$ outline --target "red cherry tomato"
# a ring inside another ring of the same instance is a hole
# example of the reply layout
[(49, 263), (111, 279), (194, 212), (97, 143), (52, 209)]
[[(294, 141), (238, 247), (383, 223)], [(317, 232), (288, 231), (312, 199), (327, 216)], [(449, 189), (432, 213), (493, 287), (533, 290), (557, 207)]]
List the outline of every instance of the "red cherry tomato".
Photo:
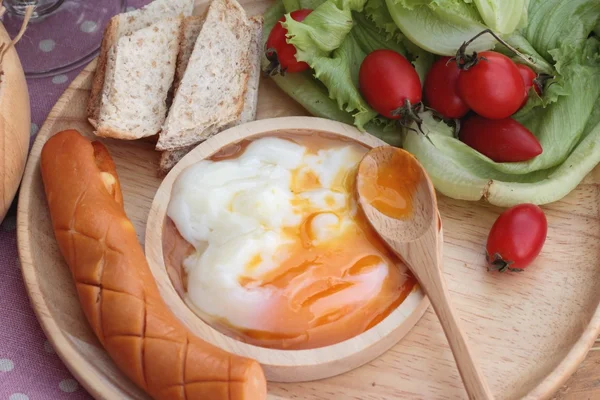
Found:
[(500, 119), (507, 118), (513, 114), (520, 108), (523, 101), (524, 85), (523, 80), (515, 63), (509, 58), (497, 52), (487, 51), (479, 54), (477, 63), (466, 70), (461, 71), (458, 80), (458, 93), (465, 103), (478, 114), (490, 119)]
[(459, 135), (460, 140), (491, 159), (496, 162), (510, 162), (527, 161), (541, 154), (543, 150), (537, 138), (526, 128), (518, 122), (510, 118), (498, 120), (491, 120), (475, 115), (462, 122)]
[(533, 87), (537, 94), (541, 96), (541, 91), (539, 86), (535, 82), (536, 77), (537, 79), (537, 74), (533, 70), (527, 66), (523, 64), (516, 64), (519, 71), (523, 80), (525, 88), (524, 99), (521, 107), (525, 105), (527, 102), (530, 90)]
[(531, 204), (521, 204), (507, 210), (501, 214), (492, 227), (488, 237), (486, 249), (486, 257), (490, 269), (502, 272), (506, 270), (515, 271), (521, 271), (531, 264), (541, 251), (547, 236), (547, 221), (543, 212), (538, 206)]
[[(291, 44), (287, 43), (287, 29), (283, 28), (281, 23), (285, 21), (285, 15), (277, 22), (271, 31), (267, 40), (265, 47), (266, 56), (272, 63), (268, 72), (281, 73), (287, 72), (292, 73), (302, 72), (310, 68), (306, 62), (298, 62), (295, 57), (296, 53), (296, 48)], [(302, 9), (291, 12), (292, 19), (301, 22), (313, 11), (309, 9)]]
[(400, 119), (403, 115), (403, 110), (407, 103), (407, 99), (411, 106), (420, 103), (422, 96), (422, 89), (419, 77), (413, 66), (405, 57), (391, 50), (375, 50), (365, 57), (361, 65), (359, 73), (359, 84), (361, 92), (368, 104), (381, 115), (391, 119)]
[(457, 89), (457, 82), (461, 71), (456, 63), (449, 57), (442, 57), (433, 64), (426, 78), (424, 88), (424, 93), (427, 104), (446, 118), (462, 118), (470, 110), (466, 103), (459, 97)]

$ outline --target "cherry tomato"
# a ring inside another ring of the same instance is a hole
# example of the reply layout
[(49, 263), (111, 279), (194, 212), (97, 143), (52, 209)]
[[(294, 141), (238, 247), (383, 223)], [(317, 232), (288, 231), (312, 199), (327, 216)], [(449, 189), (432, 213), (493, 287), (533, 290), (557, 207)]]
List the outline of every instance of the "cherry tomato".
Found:
[(523, 101), (524, 85), (523, 80), (515, 63), (509, 58), (497, 52), (488, 51), (478, 54), (478, 63), (461, 72), (458, 79), (458, 93), (465, 103), (478, 114), (489, 119), (500, 119), (507, 118), (513, 114), (520, 108)]
[(491, 159), (496, 162), (510, 162), (527, 161), (541, 154), (543, 150), (537, 138), (526, 128), (518, 122), (511, 118), (496, 120), (487, 119), (477, 115), (475, 115), (464, 120), (461, 124), (459, 136), (460, 140)]
[[(295, 57), (296, 53), (296, 48), (291, 44), (287, 43), (287, 29), (283, 28), (281, 23), (285, 21), (285, 15), (274, 26), (270, 33), (265, 46), (266, 57), (272, 62), (268, 69), (267, 73), (286, 73), (284, 72), (294, 73), (301, 72), (309, 69), (309, 65), (304, 62), (298, 62)], [(292, 19), (301, 22), (313, 11), (309, 9), (302, 9), (291, 12)]]
[(424, 88), (424, 93), (427, 104), (446, 118), (462, 118), (470, 110), (466, 103), (459, 97), (457, 89), (457, 82), (461, 71), (456, 63), (452, 61), (450, 57), (442, 57), (433, 64), (426, 78)]
[(486, 257), (490, 269), (502, 272), (506, 270), (515, 271), (521, 271), (531, 264), (541, 251), (547, 236), (547, 221), (543, 212), (538, 206), (531, 204), (522, 204), (513, 207), (503, 212), (494, 223), (488, 237), (486, 249)]
[(376, 50), (367, 55), (361, 65), (359, 73), (359, 84), (361, 92), (368, 104), (381, 115), (391, 119), (401, 119), (411, 106), (421, 102), (422, 94), (422, 89), (419, 77), (413, 66), (405, 57), (391, 50)]
[(527, 102), (530, 90), (533, 87), (537, 94), (541, 96), (541, 90), (539, 86), (535, 82), (536, 77), (537, 79), (537, 74), (533, 70), (527, 66), (523, 64), (516, 64), (519, 71), (523, 80), (525, 87), (524, 99), (521, 107), (525, 105)]

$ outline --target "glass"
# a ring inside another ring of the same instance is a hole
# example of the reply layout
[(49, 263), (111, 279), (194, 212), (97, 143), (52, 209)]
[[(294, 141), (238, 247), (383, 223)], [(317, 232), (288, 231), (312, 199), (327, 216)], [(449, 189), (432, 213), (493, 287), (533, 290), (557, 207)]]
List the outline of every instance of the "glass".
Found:
[(52, 76), (59, 75), (89, 63), (98, 53), (104, 29), (111, 17), (125, 10), (127, 0), (4, 0), (3, 5), (8, 9), (3, 19), (4, 26), (12, 39), (17, 35), (23, 23), (26, 7), (31, 5), (35, 6), (34, 12), (24, 35), (15, 47), (21, 60), (26, 76), (30, 78)]

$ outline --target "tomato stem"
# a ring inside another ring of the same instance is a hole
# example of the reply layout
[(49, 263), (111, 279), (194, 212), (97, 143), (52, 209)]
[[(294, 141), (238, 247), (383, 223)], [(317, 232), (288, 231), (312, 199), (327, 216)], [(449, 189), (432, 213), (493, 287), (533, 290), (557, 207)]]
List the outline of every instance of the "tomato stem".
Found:
[(278, 59), (276, 50), (273, 48), (269, 48), (265, 50), (265, 55), (267, 59), (270, 63), (264, 70), (267, 75), (271, 77), (277, 75), (285, 76), (286, 69), (281, 67), (281, 65)]
[(443, 121), (447, 124), (453, 126), (454, 133), (453, 134), (454, 138), (458, 138), (459, 130), (460, 132), (461, 120), (458, 118), (448, 118), (444, 117), (441, 113), (436, 110), (435, 109), (425, 105), (423, 105), (422, 108), (427, 111), (429, 111), (432, 113), (433, 117), (439, 120)]
[(501, 273), (506, 271), (517, 272), (522, 272), (524, 269), (517, 268), (513, 268), (509, 267), (514, 263), (511, 261), (505, 261), (499, 253), (495, 253), (492, 260), (487, 250), (486, 252), (486, 260), (488, 263), (488, 271), (497, 271)]
[(469, 40), (463, 43), (459, 49), (455, 58), (460, 69), (467, 70), (478, 62), (477, 56), (477, 52), (475, 52), (471, 55), (466, 55), (467, 48), (471, 43), (484, 34), (491, 34), (495, 39), (513, 52), (536, 70), (538, 69), (532, 58), (528, 57), (502, 39), (490, 29), (486, 29), (479, 33)]
[(537, 76), (533, 81), (534, 86), (537, 88), (540, 94), (543, 94), (544, 89), (545, 85), (548, 80), (554, 79), (554, 76), (545, 73), (541, 73), (537, 75)]
[(395, 116), (403, 116), (400, 120), (400, 125), (408, 129), (414, 129), (409, 126), (412, 122), (416, 123), (419, 130), (422, 134), (424, 134), (422, 127), (423, 120), (418, 116), (418, 112), (422, 110), (423, 104), (421, 101), (413, 106), (409, 99), (405, 99), (404, 105), (392, 111), (391, 114)]

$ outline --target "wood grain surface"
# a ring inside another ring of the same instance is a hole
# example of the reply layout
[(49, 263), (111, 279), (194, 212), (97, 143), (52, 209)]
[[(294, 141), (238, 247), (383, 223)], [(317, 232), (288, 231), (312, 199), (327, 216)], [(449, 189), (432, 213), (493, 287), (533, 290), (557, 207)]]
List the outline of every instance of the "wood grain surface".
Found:
[[(0, 68), (0, 224), (4, 218), (14, 198), (25, 168), (29, 146), (30, 130), (31, 125), (29, 95), (27, 85), (22, 67), (15, 48), (11, 48), (5, 55)], [(0, 43), (7, 45), (12, 41), (3, 26), (0, 22)]]
[[(584, 359), (600, 331), (600, 292), (597, 288), (600, 274), (600, 168), (596, 168), (575, 191), (561, 201), (543, 207), (549, 222), (548, 239), (540, 257), (526, 272), (519, 274), (492, 274), (485, 270), (484, 244), (490, 228), (502, 209), (482, 203), (469, 203), (439, 196), (439, 205), (445, 234), (443, 267), (449, 290), (474, 352), (495, 396), (499, 399), (528, 398), (588, 399), (600, 398), (593, 371), (600, 358), (594, 351), (572, 380), (563, 386)], [(26, 170), (20, 197), (18, 215), (18, 243), (25, 282), (33, 307), (44, 330), (60, 356), (78, 380), (98, 399), (144, 399), (148, 398), (123, 377), (99, 345), (84, 319), (68, 269), (61, 258), (52, 233), (39, 170), (39, 154), (47, 137), (63, 129), (74, 128), (91, 137), (93, 131), (85, 119), (85, 107), (94, 66), (90, 64), (73, 83), (56, 105), (39, 133)], [(364, 400), (404, 398), (415, 399), (461, 399), (466, 397), (450, 350), (436, 316), (430, 309), (401, 342), (373, 362), (343, 375), (315, 382), (291, 384), (271, 383), (269, 387), (271, 399), (359, 399)], [(127, 213), (132, 220), (142, 244), (149, 210), (160, 180), (155, 173), (159, 158), (151, 143), (104, 140), (115, 160), (123, 185)], [(258, 118), (307, 114), (304, 110), (282, 93), (267, 79), (263, 79), (260, 86)], [(268, 3), (255, 1), (244, 3), (251, 15), (262, 12)]]
[[(465, 331), (453, 305), (441, 267), (443, 258), (437, 250), (439, 245), (438, 232), (439, 222), (436, 214), (438, 209), (435, 189), (424, 168), (414, 156), (404, 150), (389, 146), (383, 146), (372, 150), (364, 157), (359, 166), (356, 181), (358, 200), (368, 220), (380, 236), (413, 273), (430, 300), (448, 341), (469, 399), (476, 400), (490, 400), (494, 397), (479, 366), (479, 361), (471, 351)], [(381, 194), (382, 189), (392, 193), (404, 200), (405, 208), (389, 210), (391, 196)], [(384, 187), (379, 186), (381, 181), (386, 182)], [(402, 181), (402, 187), (388, 185), (397, 185)]]

